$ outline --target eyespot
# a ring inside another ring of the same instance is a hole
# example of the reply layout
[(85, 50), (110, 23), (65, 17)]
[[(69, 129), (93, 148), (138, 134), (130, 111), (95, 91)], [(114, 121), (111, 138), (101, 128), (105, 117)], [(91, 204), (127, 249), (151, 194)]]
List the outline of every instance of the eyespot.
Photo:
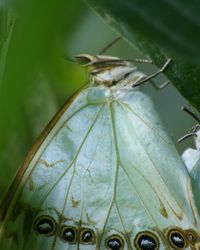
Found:
[(182, 231), (177, 228), (178, 229), (170, 229), (168, 232), (168, 239), (170, 243), (173, 248), (180, 249), (185, 248), (186, 244)]
[(34, 224), (34, 230), (37, 234), (41, 234), (46, 236), (50, 236), (54, 234), (56, 229), (56, 223), (54, 219), (49, 216), (44, 215), (46, 216), (41, 216), (37, 218)]
[(134, 239), (134, 244), (137, 249), (148, 250), (154, 250), (159, 248), (159, 241), (156, 235), (155, 236), (152, 232), (148, 231), (143, 231), (145, 232), (139, 232), (136, 236), (135, 241)]
[(110, 237), (106, 239), (106, 247), (107, 249), (116, 250), (122, 250), (124, 246), (124, 242), (122, 238), (118, 235), (111, 235)]
[(197, 243), (198, 239), (198, 237), (195, 231), (191, 229), (187, 230), (186, 229), (186, 234), (187, 240), (190, 244), (195, 245)]
[(70, 244), (75, 244), (77, 240), (77, 231), (75, 227), (69, 226), (62, 226), (60, 236), (61, 240)]
[(84, 228), (81, 230), (80, 237), (80, 243), (83, 244), (94, 244), (95, 242), (95, 234), (93, 230), (88, 228)]

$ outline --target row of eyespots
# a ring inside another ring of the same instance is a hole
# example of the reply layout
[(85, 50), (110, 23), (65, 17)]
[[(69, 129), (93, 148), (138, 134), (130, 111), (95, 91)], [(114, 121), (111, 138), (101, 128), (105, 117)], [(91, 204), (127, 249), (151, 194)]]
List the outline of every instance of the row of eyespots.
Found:
[[(61, 240), (70, 244), (76, 244), (78, 240), (82, 244), (96, 244), (96, 238), (95, 233), (92, 229), (88, 228), (82, 228), (79, 234), (77, 228), (70, 226), (62, 225), (59, 234)], [(199, 240), (198, 236), (194, 230), (186, 230), (184, 231), (178, 228), (172, 228), (167, 231), (167, 238), (172, 248), (178, 249), (182, 249), (186, 247), (188, 243), (194, 246)], [(143, 250), (158, 250), (160, 245), (158, 237), (150, 231), (142, 231), (144, 232), (139, 232), (136, 236), (134, 240), (134, 244), (136, 249)], [(48, 216), (41, 216), (35, 221), (34, 225), (34, 229), (37, 234), (41, 234), (47, 236), (51, 236), (55, 234), (56, 228), (56, 223), (54, 219)], [(105, 240), (105, 244), (107, 249), (116, 250), (120, 250), (124, 249), (124, 241), (120, 235), (115, 234), (110, 236)], [(78, 234), (80, 238), (78, 239)]]
[[(168, 241), (172, 248), (177, 249), (177, 250), (186, 248), (189, 244), (193, 246), (191, 247), (194, 247), (196, 243), (200, 240), (198, 235), (195, 231), (191, 229), (187, 230), (183, 230), (179, 228), (171, 228), (167, 230), (166, 236)], [(154, 250), (159, 249), (159, 240), (156, 235), (155, 236), (152, 232), (147, 231), (138, 233), (135, 239), (135, 245), (137, 249), (148, 250)]]
[[(37, 219), (34, 224), (34, 230), (36, 233), (37, 234), (45, 235), (45, 236), (49, 237), (55, 234), (57, 225), (54, 219), (48, 216), (42, 216), (38, 218)], [(62, 225), (59, 234), (59, 236), (61, 240), (70, 244), (75, 244), (77, 241), (77, 230), (75, 227), (71, 226)], [(83, 244), (94, 244), (95, 242), (95, 234), (93, 230), (89, 228), (82, 228), (80, 234), (80, 243)]]
[(170, 244), (173, 248), (178, 249), (182, 249), (187, 247), (189, 243), (193, 248), (200, 240), (199, 235), (193, 230), (191, 229), (187, 230), (183, 230), (179, 228), (172, 228), (168, 230), (167, 235)]
[[(178, 250), (186, 248), (189, 244), (193, 249), (195, 247), (196, 243), (200, 242), (200, 237), (193, 229), (183, 230), (180, 228), (174, 227), (176, 228), (171, 228), (167, 230), (166, 231), (166, 237), (171, 247)], [(143, 232), (138, 233), (135, 239), (135, 246), (137, 249), (148, 250), (154, 250), (159, 249), (159, 240), (156, 235), (151, 232), (147, 231)]]

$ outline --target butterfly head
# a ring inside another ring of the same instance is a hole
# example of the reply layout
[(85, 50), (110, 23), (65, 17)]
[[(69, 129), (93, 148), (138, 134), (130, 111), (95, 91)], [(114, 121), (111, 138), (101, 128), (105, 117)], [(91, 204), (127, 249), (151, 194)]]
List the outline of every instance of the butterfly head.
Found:
[(117, 57), (116, 57), (101, 55), (94, 56), (86, 54), (80, 54), (75, 57), (77, 62), (88, 69), (91, 82), (91, 84), (96, 86), (103, 85), (108, 87), (119, 86), (130, 86), (130, 85), (144, 77), (144, 73), (138, 72), (136, 67), (129, 61), (121, 59)]

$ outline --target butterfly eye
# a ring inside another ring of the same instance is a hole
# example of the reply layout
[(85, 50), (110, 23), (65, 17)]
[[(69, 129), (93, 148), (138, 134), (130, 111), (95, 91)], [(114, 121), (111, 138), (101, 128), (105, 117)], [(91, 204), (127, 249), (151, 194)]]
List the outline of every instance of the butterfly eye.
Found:
[(93, 230), (89, 229), (85, 228), (87, 229), (82, 229), (80, 237), (82, 239), (80, 240), (82, 244), (94, 244), (95, 242), (95, 234)]
[(148, 250), (154, 250), (159, 248), (159, 241), (157, 237), (152, 233), (148, 231), (144, 232), (142, 232), (138, 233), (138, 234), (135, 239), (135, 245), (137, 249)]
[(46, 236), (50, 236), (53, 235), (56, 229), (56, 223), (54, 219), (48, 216), (40, 216), (42, 217), (38, 217), (34, 224), (34, 229), (37, 234), (41, 234)]
[(123, 239), (119, 236), (117, 235), (113, 235), (109, 237), (106, 241), (106, 245), (107, 249), (116, 250), (122, 250), (124, 245)]
[(76, 243), (77, 236), (77, 232), (76, 228), (67, 226), (63, 226), (61, 230), (61, 233), (60, 238), (64, 241), (70, 243), (68, 244), (72, 244)]
[(168, 238), (171, 245), (173, 247), (177, 249), (180, 249), (185, 248), (186, 243), (185, 242), (183, 234), (177, 229), (171, 229), (168, 233)]

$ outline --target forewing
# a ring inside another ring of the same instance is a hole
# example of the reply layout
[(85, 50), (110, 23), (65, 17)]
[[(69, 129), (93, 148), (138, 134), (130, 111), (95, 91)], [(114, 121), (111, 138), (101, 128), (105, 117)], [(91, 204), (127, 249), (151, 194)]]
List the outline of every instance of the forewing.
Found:
[[(82, 196), (84, 193), (82, 189), (84, 178), (82, 179), (83, 172), (87, 176), (86, 170), (89, 164), (92, 160), (93, 149), (98, 146), (88, 142), (88, 138), (97, 139), (100, 135), (94, 135), (93, 130), (100, 132), (104, 126), (100, 121), (105, 118), (100, 115), (103, 108), (102, 104), (92, 105), (87, 101), (87, 91), (79, 95), (68, 109), (60, 118), (40, 147), (27, 167), (22, 179), (17, 187), (13, 188), (14, 195), (1, 226), (1, 246), (5, 249), (41, 249), (45, 245), (46, 247), (55, 246), (59, 238), (62, 224), (68, 221), (77, 227), (80, 220), (80, 214), (83, 200)], [(52, 225), (52, 235), (48, 235), (44, 233), (40, 235), (35, 228), (38, 217), (46, 216), (46, 222), (39, 228)], [(104, 183), (109, 183), (106, 179)], [(109, 178), (113, 175), (107, 175)]]

